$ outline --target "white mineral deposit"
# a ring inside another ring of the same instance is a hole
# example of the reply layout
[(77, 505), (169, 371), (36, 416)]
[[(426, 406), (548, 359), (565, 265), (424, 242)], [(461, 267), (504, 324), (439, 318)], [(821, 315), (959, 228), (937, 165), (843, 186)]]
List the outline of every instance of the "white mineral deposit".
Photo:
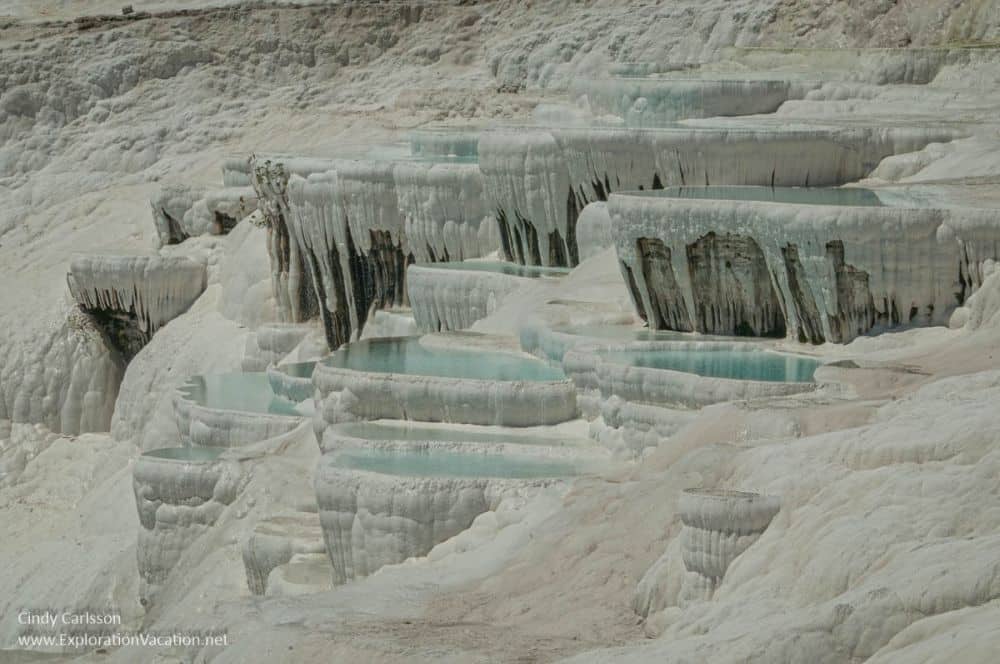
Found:
[(0, 664), (512, 663), (994, 664), (1000, 657), (1000, 0), (465, 1), (461, 0), (0, 0)]

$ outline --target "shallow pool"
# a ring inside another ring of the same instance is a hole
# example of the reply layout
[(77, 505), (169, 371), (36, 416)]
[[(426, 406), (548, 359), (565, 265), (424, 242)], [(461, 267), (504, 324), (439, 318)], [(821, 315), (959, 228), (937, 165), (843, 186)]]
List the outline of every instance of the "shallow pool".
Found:
[(873, 190), (858, 188), (818, 187), (721, 186), (689, 186), (687, 187), (671, 187), (657, 190), (637, 192), (628, 192), (629, 196), (639, 196), (667, 198), (740, 201), (750, 201), (787, 204), (810, 205), (880, 207), (885, 205)]
[(778, 382), (811, 382), (815, 371), (822, 363), (815, 359), (760, 350), (735, 351), (731, 350), (652, 350), (648, 351), (616, 351), (603, 353), (602, 357), (612, 362), (645, 368), (674, 370), (709, 377), (743, 380)]
[(564, 380), (565, 376), (561, 369), (530, 358), (524, 358), (505, 353), (476, 352), (466, 350), (437, 348), (429, 349), (419, 344), (419, 337), (395, 337), (366, 340), (351, 343), (341, 348), (322, 361), (325, 366), (363, 372), (386, 373), (482, 380), (539, 382)]
[(433, 451), (428, 452), (353, 448), (331, 454), (331, 464), (343, 468), (399, 476), (430, 477), (530, 479), (538, 478), (575, 476), (581, 472), (581, 464), (560, 460), (540, 459), (536, 457)]
[(172, 460), (196, 462), (209, 462), (217, 459), (226, 448), (216, 447), (176, 447), (172, 448), (163, 448), (145, 452), (142, 456)]
[(192, 377), (179, 390), (182, 395), (197, 404), (211, 409), (296, 416), (301, 416), (294, 404), (275, 395), (264, 372), (243, 372), (245, 373), (212, 374)]

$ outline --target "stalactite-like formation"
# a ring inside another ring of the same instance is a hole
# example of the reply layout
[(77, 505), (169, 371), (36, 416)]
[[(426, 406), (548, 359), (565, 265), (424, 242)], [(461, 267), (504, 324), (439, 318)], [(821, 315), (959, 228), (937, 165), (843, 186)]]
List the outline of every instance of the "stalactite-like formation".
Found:
[(206, 283), (206, 271), (204, 265), (185, 258), (169, 258), (157, 256), (81, 256), (73, 260), (67, 279), (70, 292), (83, 311), (92, 316), (107, 335), (112, 345), (128, 360), (146, 345), (156, 330), (188, 309), (204, 290)]
[(621, 269), (638, 312), (654, 328), (728, 335), (787, 336), (811, 343), (845, 342), (876, 329), (899, 325), (944, 324), (966, 294), (980, 285), (983, 260), (1000, 258), (1000, 224), (989, 210), (970, 208), (941, 209), (884, 207), (875, 199), (865, 203), (856, 190), (814, 190), (742, 187), (672, 189), (662, 194), (644, 193), (613, 195), (609, 203)]
[(480, 161), (487, 196), (496, 208), (505, 255), (511, 260), (527, 264), (576, 265), (579, 259), (576, 235), (577, 214), (589, 203), (606, 200), (612, 192), (692, 185), (824, 186), (841, 184), (864, 177), (886, 156), (918, 150), (932, 142), (946, 142), (963, 135), (960, 131), (948, 129), (896, 128), (682, 128), (649, 129), (567, 128), (493, 131), (484, 133), (479, 143)]
[(301, 248), (313, 291), (318, 295), (319, 309), (329, 347), (334, 349), (360, 335), (371, 310), (406, 304), (405, 271), (413, 259), (405, 243), (402, 220), (396, 200), (391, 171), (377, 166), (356, 164), (344, 166), (337, 171), (311, 175), (308, 179), (295, 177), (289, 187), (292, 213), (289, 218), (293, 244)]

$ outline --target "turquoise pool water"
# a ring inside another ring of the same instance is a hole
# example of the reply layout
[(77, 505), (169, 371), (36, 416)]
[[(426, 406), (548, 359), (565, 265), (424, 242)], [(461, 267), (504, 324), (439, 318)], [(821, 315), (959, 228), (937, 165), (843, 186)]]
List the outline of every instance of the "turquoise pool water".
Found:
[(267, 413), (281, 415), (301, 416), (292, 403), (274, 395), (265, 372), (246, 372), (244, 373), (212, 374), (192, 377), (179, 389), (183, 396), (206, 408), (256, 413)]
[(615, 351), (602, 354), (609, 361), (640, 367), (674, 370), (709, 377), (743, 380), (778, 382), (812, 382), (815, 369), (823, 363), (814, 359), (759, 350), (736, 351), (726, 350), (657, 350), (653, 351)]
[(813, 188), (805, 187), (730, 186), (706, 186), (704, 187), (672, 187), (660, 190), (629, 192), (625, 195), (668, 198), (716, 200), (745, 201), (807, 205), (880, 207), (885, 206), (872, 190), (857, 188), (820, 187)]
[(529, 445), (589, 445), (591, 441), (551, 436), (538, 436), (471, 430), (469, 428), (425, 427), (366, 422), (337, 425), (336, 431), (344, 436), (369, 440), (384, 441), (467, 443), (495, 443)]
[(334, 466), (350, 469), (399, 476), (430, 477), (531, 479), (553, 477), (567, 477), (579, 474), (581, 470), (579, 465), (572, 462), (505, 455), (494, 455), (448, 452), (407, 452), (365, 449), (348, 449), (330, 455)]
[(427, 264), (423, 267), (432, 267), (438, 269), (446, 269), (466, 271), (493, 272), (523, 277), (534, 278), (545, 276), (557, 277), (566, 275), (570, 272), (569, 268), (530, 266), (521, 265), (514, 263), (502, 261), (477, 261), (459, 261)]
[(341, 348), (322, 361), (326, 366), (365, 372), (387, 373), (467, 379), (502, 381), (558, 381), (566, 378), (561, 368), (550, 366), (540, 361), (504, 353), (477, 352), (466, 350), (437, 348), (429, 349), (419, 344), (419, 337), (395, 337), (366, 340), (351, 343)]
[(197, 462), (206, 462), (216, 460), (226, 448), (216, 447), (177, 447), (173, 448), (163, 448), (150, 451), (143, 454), (143, 456), (150, 457), (174, 460)]

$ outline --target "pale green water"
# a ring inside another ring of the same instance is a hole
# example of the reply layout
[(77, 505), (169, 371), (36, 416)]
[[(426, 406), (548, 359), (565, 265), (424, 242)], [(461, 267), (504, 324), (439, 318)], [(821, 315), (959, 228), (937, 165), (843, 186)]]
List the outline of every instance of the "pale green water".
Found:
[(657, 350), (653, 351), (616, 351), (603, 354), (605, 358), (613, 362), (656, 369), (667, 369), (711, 377), (744, 380), (779, 382), (812, 382), (815, 369), (822, 364), (815, 359), (756, 350), (739, 351), (719, 350)]
[(295, 409), (293, 404), (276, 396), (269, 385), (266, 372), (246, 372), (244, 373), (214, 374), (192, 377), (180, 388), (180, 392), (189, 399), (206, 408), (256, 413), (268, 413), (282, 415), (302, 416)]
[(365, 372), (406, 374), (411, 375), (499, 381), (527, 381), (531, 382), (564, 380), (565, 376), (561, 369), (533, 359), (517, 357), (509, 354), (438, 348), (430, 349), (423, 347), (419, 342), (419, 337), (396, 337), (358, 341), (344, 346), (321, 362), (327, 366)]
[(217, 459), (226, 448), (216, 447), (176, 447), (174, 448), (163, 448), (150, 451), (143, 454), (143, 456), (174, 460), (197, 462), (209, 462)]
[(628, 193), (627, 195), (663, 198), (745, 201), (806, 205), (880, 207), (885, 206), (874, 192), (868, 189), (827, 187), (778, 187), (756, 186), (706, 186), (704, 187), (672, 187), (664, 189)]
[(294, 378), (311, 378), (314, 369), (317, 361), (307, 361), (309, 362), (292, 363), (280, 365), (273, 368)]
[(571, 270), (567, 268), (532, 266), (521, 265), (514, 263), (502, 261), (480, 261), (459, 261), (434, 263), (425, 265), (425, 267), (466, 271), (489, 272), (494, 272), (517, 276), (533, 278), (544, 276), (562, 276), (568, 274)]
[(398, 476), (429, 477), (530, 479), (552, 477), (567, 477), (579, 474), (581, 470), (580, 465), (565, 461), (503, 455), (447, 452), (403, 452), (391, 450), (351, 449), (332, 454), (332, 463), (338, 467)]
[(587, 445), (591, 441), (566, 438), (537, 436), (441, 427), (414, 427), (403, 424), (399, 425), (368, 422), (361, 422), (340, 425), (336, 426), (336, 431), (350, 437), (370, 440), (385, 441), (465, 443), (495, 443), (527, 445)]

